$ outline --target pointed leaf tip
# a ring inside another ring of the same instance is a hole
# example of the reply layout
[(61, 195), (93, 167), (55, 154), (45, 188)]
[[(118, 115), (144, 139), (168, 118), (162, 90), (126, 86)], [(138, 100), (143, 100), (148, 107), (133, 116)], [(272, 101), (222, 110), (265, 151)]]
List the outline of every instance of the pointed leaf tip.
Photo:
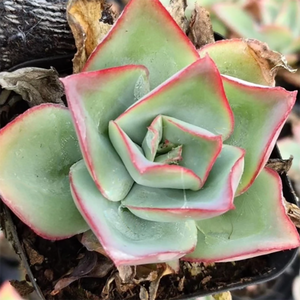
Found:
[(98, 70), (121, 65), (132, 64), (138, 64), (145, 65), (149, 70), (151, 75), (150, 80), (150, 85), (152, 89), (186, 66), (195, 61), (199, 58), (197, 51), (187, 37), (179, 27), (163, 6), (158, 0), (133, 0), (128, 3), (123, 12), (108, 34), (95, 50), (84, 67), (84, 71)]

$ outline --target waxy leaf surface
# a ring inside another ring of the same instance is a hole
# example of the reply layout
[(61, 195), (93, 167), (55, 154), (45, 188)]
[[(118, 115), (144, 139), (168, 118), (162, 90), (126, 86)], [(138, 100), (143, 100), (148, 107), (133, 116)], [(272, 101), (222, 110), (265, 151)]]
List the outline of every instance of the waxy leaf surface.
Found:
[(72, 115), (82, 151), (88, 169), (98, 188), (106, 198), (115, 201), (119, 201), (125, 197), (133, 184), (133, 180), (127, 171), (118, 155), (113, 148), (108, 135), (108, 127), (109, 121), (117, 117), (131, 105), (138, 100), (138, 98), (149, 90), (148, 74), (146, 69), (142, 66), (131, 65), (98, 71), (78, 74), (61, 79), (65, 86), (69, 107)]
[(299, 247), (300, 241), (298, 233), (291, 220), (287, 217), (283, 203), (281, 182), (280, 178), (276, 172), (270, 169), (264, 169), (247, 192), (235, 199), (235, 204), (236, 208), (218, 217), (196, 222), (198, 231), (198, 241), (197, 246), (194, 252), (183, 258), (190, 261), (212, 262), (221, 261), (230, 261), (239, 260), (274, 252)]
[(0, 194), (2, 199), (19, 218), (41, 236), (50, 239), (62, 239), (86, 231), (88, 227), (75, 206), (70, 192), (69, 181), (69, 170), (71, 166), (82, 158), (69, 111), (60, 105), (46, 104), (32, 108), (17, 118), (0, 131)]
[(267, 161), (275, 144), (279, 134), (294, 104), (296, 97), (296, 92), (289, 92), (280, 87), (273, 88), (269, 87), (256, 85), (227, 76), (223, 76), (223, 82), (227, 97), (234, 115), (235, 123), (234, 132), (225, 143), (239, 147), (246, 150), (245, 161), (245, 169), (238, 189), (238, 193), (245, 191), (253, 182), (256, 177)]
[(234, 122), (232, 113), (225, 95), (220, 75), (214, 63), (208, 56), (197, 61), (173, 76), (167, 81), (148, 94), (122, 114), (115, 121), (134, 142), (141, 145), (147, 132), (147, 128), (158, 115), (166, 115), (199, 127), (207, 130), (216, 135), (222, 135), (223, 140), (227, 138), (233, 130)]
[[(259, 52), (259, 49), (263, 50), (264, 44), (257, 41), (240, 39), (231, 39), (229, 40), (223, 40), (208, 44), (203, 47), (199, 50), (200, 57), (204, 57), (208, 54), (216, 64), (219, 70), (222, 75), (227, 75), (238, 78), (243, 80), (262, 85), (274, 86), (275, 82), (273, 74), (271, 70), (272, 66), (269, 61), (261, 56), (262, 52)], [(267, 56), (268, 52), (263, 55)]]
[(137, 217), (119, 203), (110, 201), (104, 198), (96, 187), (83, 162), (80, 162), (73, 166), (70, 173), (71, 187), (75, 203), (108, 254), (116, 265), (121, 265), (144, 264), (162, 262), (180, 258), (187, 253), (192, 251), (196, 243), (197, 232), (194, 221), (171, 223), (152, 222), (141, 219)]
[(186, 66), (195, 61), (199, 58), (197, 51), (187, 37), (162, 5), (159, 0), (132, 0), (126, 7), (122, 14), (106, 37), (98, 46), (84, 67), (84, 71), (98, 70), (122, 65), (135, 64), (145, 65), (149, 69), (150, 75), (150, 85), (152, 89)]
[(244, 151), (236, 147), (225, 145), (215, 163), (203, 188), (197, 191), (151, 188), (135, 184), (130, 192), (122, 203), (125, 206), (133, 213), (141, 218), (154, 221), (163, 222), (181, 221), (185, 219), (202, 219), (214, 217), (234, 208), (233, 201), (236, 190), (243, 171), (243, 163)]
[[(175, 165), (170, 165), (152, 161), (147, 159), (136, 144), (132, 142), (126, 134), (115, 122), (111, 121), (109, 127), (109, 133), (110, 139), (113, 145), (135, 182), (147, 186), (161, 188), (169, 188), (198, 190), (202, 187), (222, 147), (222, 141), (221, 136), (216, 136), (207, 131), (200, 128), (167, 116), (158, 116), (154, 121), (161, 117), (162, 121), (162, 138), (170, 143), (184, 146), (182, 154), (182, 160)], [(195, 153), (199, 154), (199, 159), (195, 159)]]

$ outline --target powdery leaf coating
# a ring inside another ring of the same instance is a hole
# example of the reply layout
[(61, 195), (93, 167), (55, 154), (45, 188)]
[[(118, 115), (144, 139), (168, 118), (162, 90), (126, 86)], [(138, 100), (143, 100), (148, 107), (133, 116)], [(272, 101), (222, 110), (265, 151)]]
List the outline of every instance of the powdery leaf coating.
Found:
[(4, 128), (0, 132), (0, 195), (3, 200), (20, 219), (42, 237), (53, 240), (66, 238), (87, 230), (89, 226), (84, 222), (74, 203), (70, 191), (68, 175), (70, 167), (76, 162), (82, 159), (69, 111), (62, 106), (53, 104), (44, 104), (30, 109), (11, 122)]
[(196, 61), (173, 76), (154, 90), (146, 95), (117, 118), (115, 121), (135, 143), (141, 144), (147, 132), (147, 128), (156, 117), (161, 114), (175, 118), (179, 120), (205, 129), (216, 135), (222, 135), (223, 140), (227, 139), (234, 127), (234, 119), (227, 99), (225, 95), (220, 75), (213, 61), (207, 56)]
[(152, 89), (186, 66), (197, 60), (199, 56), (195, 48), (173, 19), (163, 7), (159, 0), (141, 0), (137, 1), (130, 1), (108, 35), (104, 39), (98, 46), (84, 67), (83, 71), (89, 71), (130, 64), (139, 64), (144, 65), (149, 69), (150, 75), (150, 85)]
[(103, 247), (116, 265), (131, 265), (163, 262), (180, 258), (185, 254), (193, 250), (196, 243), (197, 233), (194, 221), (165, 223), (157, 222), (150, 222), (137, 217), (119, 203), (115, 202), (109, 201), (103, 197), (96, 187), (83, 162), (79, 162), (71, 168), (70, 176), (71, 184), (71, 188), (76, 205), (100, 241)]
[(285, 209), (283, 202), (281, 180), (279, 176), (275, 171), (266, 168), (262, 171), (248, 191), (235, 199), (235, 204), (236, 208), (218, 217), (196, 222), (198, 233), (198, 243), (194, 252), (184, 257), (185, 260), (207, 262), (222, 262), (239, 260), (274, 252), (295, 248), (299, 246), (300, 240), (298, 232), (285, 213)]
[(233, 132), (229, 139), (225, 141), (225, 144), (233, 145), (241, 148), (246, 151), (245, 158), (245, 169), (238, 190), (238, 194), (244, 192), (253, 182), (266, 163), (275, 144), (281, 130), (295, 102), (296, 98), (297, 92), (290, 92), (280, 87), (271, 87), (255, 85), (229, 76), (222, 76), (225, 90), (229, 103), (234, 115), (235, 123), (235, 127)]
[(105, 197), (113, 201), (118, 201), (123, 199), (127, 194), (132, 186), (133, 182), (122, 162), (110, 143), (108, 133), (108, 124), (110, 120), (114, 119), (135, 102), (145, 93), (149, 90), (148, 73), (147, 69), (142, 66), (132, 65), (107, 69), (100, 71), (85, 73), (81, 73), (64, 78), (62, 81), (65, 87), (69, 106), (74, 122), (80, 145), (86, 165), (98, 188)]

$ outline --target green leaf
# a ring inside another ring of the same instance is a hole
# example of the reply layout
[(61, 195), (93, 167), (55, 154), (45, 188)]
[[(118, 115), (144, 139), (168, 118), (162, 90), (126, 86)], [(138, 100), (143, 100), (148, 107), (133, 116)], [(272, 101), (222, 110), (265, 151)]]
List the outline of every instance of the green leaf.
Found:
[(204, 57), (208, 54), (216, 64), (221, 74), (234, 77), (257, 84), (274, 86), (275, 84), (274, 76), (272, 75), (270, 62), (261, 57), (261, 52), (254, 50), (263, 48), (263, 44), (257, 41), (240, 39), (231, 39), (227, 40), (223, 40), (208, 44), (203, 47), (199, 50), (200, 57)]
[(82, 158), (69, 111), (62, 106), (51, 104), (44, 104), (28, 110), (0, 131), (0, 193), (3, 200), (16, 215), (39, 235), (49, 239), (62, 239), (86, 231), (88, 227), (77, 210), (72, 199), (69, 186), (69, 168)]
[[(110, 139), (115, 149), (121, 158), (132, 178), (139, 184), (152, 187), (199, 190), (205, 182), (210, 171), (222, 148), (222, 138), (200, 128), (167, 116), (157, 116), (153, 122), (155, 125), (160, 124), (163, 129), (161, 134), (164, 141), (179, 146), (183, 146), (184, 150), (182, 153), (182, 160), (177, 163), (180, 165), (170, 165), (152, 161), (147, 159), (139, 149), (116, 123), (111, 121), (109, 127), (109, 133)], [(200, 159), (196, 159), (195, 153), (199, 154)]]
[(196, 222), (198, 230), (198, 243), (194, 252), (184, 257), (185, 260), (206, 262), (229, 261), (240, 260), (265, 254), (299, 247), (300, 241), (298, 233), (295, 227), (286, 214), (283, 204), (281, 180), (276, 172), (270, 169), (264, 169), (247, 192), (235, 199), (235, 203), (236, 209), (228, 212), (218, 217)]
[(131, 105), (138, 100), (134, 95), (141, 96), (141, 93), (148, 91), (149, 84), (147, 76), (149, 72), (142, 66), (131, 65), (94, 72), (81, 73), (61, 79), (65, 86), (67, 98), (70, 110), (72, 114), (77, 134), (85, 161), (90, 173), (99, 189), (105, 197), (113, 201), (118, 201), (124, 198), (131, 188), (133, 181), (123, 164), (118, 155), (113, 148), (108, 136), (108, 125), (109, 121), (117, 117)]
[(234, 208), (233, 203), (234, 196), (240, 179), (243, 172), (243, 164), (244, 150), (230, 146), (223, 146), (222, 151), (215, 163), (203, 188), (197, 192), (186, 190), (167, 189), (151, 188), (135, 184), (130, 192), (122, 203), (125, 206), (133, 213), (141, 218), (154, 221), (163, 222), (181, 221), (185, 219), (203, 219), (213, 217), (221, 214), (229, 210)]
[(83, 162), (80, 162), (72, 167), (70, 175), (71, 187), (75, 203), (108, 254), (116, 265), (133, 265), (163, 262), (180, 258), (193, 249), (196, 243), (197, 232), (194, 221), (190, 221), (175, 223), (170, 223), (152, 222), (141, 219), (135, 216), (119, 203), (109, 201), (103, 197), (96, 187)]
[(225, 143), (239, 147), (246, 150), (245, 161), (245, 169), (238, 190), (238, 194), (244, 192), (253, 182), (266, 163), (276, 142), (279, 134), (296, 100), (296, 92), (290, 92), (280, 87), (273, 88), (269, 87), (256, 85), (240, 80), (223, 75), (223, 82), (227, 97), (234, 114), (235, 123), (234, 132)]
[(224, 92), (220, 75), (214, 63), (208, 56), (197, 61), (173, 76), (167, 81), (148, 94), (122, 114), (115, 121), (134, 142), (141, 145), (149, 127), (152, 121), (159, 115), (166, 115), (199, 127), (207, 130), (216, 135), (222, 135), (223, 139), (227, 139), (233, 129), (233, 118), (232, 113)]
[(132, 0), (126, 7), (122, 14), (106, 37), (98, 46), (84, 67), (84, 71), (98, 70), (118, 66), (132, 64), (139, 64), (144, 65), (149, 69), (150, 75), (150, 86), (152, 90), (155, 87), (183, 68), (195, 61), (199, 58), (197, 51), (187, 37), (158, 0)]

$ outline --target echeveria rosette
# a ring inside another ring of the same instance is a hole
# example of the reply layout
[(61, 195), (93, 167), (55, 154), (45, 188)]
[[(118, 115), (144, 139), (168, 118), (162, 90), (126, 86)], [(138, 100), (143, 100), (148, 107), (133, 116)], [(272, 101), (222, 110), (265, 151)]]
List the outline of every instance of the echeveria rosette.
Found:
[[(220, 75), (218, 68), (223, 72), (222, 64), (218, 58), (199, 54), (158, 0), (132, 0), (114, 26), (92, 55), (83, 72), (63, 79), (70, 111), (51, 104), (31, 109), (0, 131), (0, 193), (2, 198), (23, 221), (44, 237), (58, 239), (87, 230), (87, 224), (81, 219), (81, 214), (116, 265), (149, 263), (174, 260), (190, 254), (183, 259), (206, 261), (237, 259), (297, 247), (300, 242), (297, 232), (285, 214), (282, 202), (280, 178), (275, 172), (263, 169), (282, 126), (295, 101), (295, 94), (280, 88), (256, 85), (233, 77), (234, 65), (232, 61), (225, 75)], [(272, 207), (276, 205), (277, 223), (272, 223)], [(48, 221), (44, 224), (42, 216), (53, 210)], [(257, 213), (241, 218), (248, 208)], [(205, 241), (212, 236), (213, 252)], [(228, 223), (232, 222), (233, 230), (228, 239)], [(251, 77), (248, 67), (240, 74)], [(65, 233), (64, 214), (67, 219), (67, 228), (73, 228)], [(66, 183), (69, 169), (71, 191)], [(39, 216), (31, 219), (36, 206)], [(242, 226), (249, 229), (244, 234), (238, 229)], [(25, 156), (19, 155), (18, 149), (24, 149)], [(223, 235), (214, 230), (220, 225)], [(46, 209), (42, 212), (41, 202), (45, 202)], [(257, 78), (262, 78), (260, 71), (256, 70)], [(232, 256), (228, 255), (233, 248), (237, 249)], [(18, 183), (22, 183), (22, 193), (18, 189)], [(31, 166), (36, 156), (40, 159)], [(237, 247), (239, 239), (244, 246)], [(287, 233), (277, 228), (287, 228)], [(275, 189), (279, 193), (271, 197)], [(38, 183), (39, 189), (33, 189)]]

